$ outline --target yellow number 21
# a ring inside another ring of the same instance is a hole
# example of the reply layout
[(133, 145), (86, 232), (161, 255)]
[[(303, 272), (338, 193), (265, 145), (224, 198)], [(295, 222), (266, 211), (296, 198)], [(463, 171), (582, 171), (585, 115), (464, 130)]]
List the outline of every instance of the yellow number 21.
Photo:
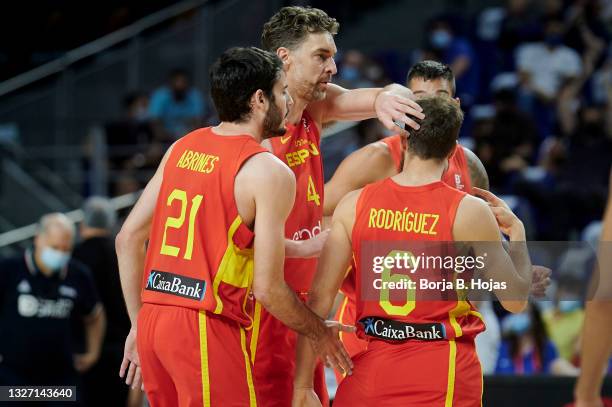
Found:
[[(179, 200), (181, 204), (181, 211), (179, 217), (167, 217), (165, 225), (161, 249), (160, 254), (177, 257), (181, 248), (167, 244), (166, 243), (167, 228), (173, 228), (178, 229), (183, 226), (185, 219), (186, 211), (188, 204), (187, 194), (185, 191), (178, 189), (174, 189), (167, 198), (167, 206), (171, 206), (174, 200)], [(189, 220), (187, 236), (187, 241), (185, 251), (183, 258), (187, 260), (191, 260), (193, 249), (195, 226), (195, 220), (197, 212), (203, 199), (203, 196), (198, 194), (192, 199), (192, 203), (189, 215)]]

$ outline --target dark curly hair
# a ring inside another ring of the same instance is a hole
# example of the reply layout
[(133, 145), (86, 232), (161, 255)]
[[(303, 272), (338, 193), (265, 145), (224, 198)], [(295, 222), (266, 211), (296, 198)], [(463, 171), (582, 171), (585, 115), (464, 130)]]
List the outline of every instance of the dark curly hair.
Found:
[(210, 72), (211, 95), (220, 120), (226, 122), (243, 122), (249, 119), (251, 112), (250, 101), (251, 97), (257, 90), (261, 89), (268, 99), (273, 100), (273, 88), (276, 82), (280, 77), (282, 69), (282, 63), (276, 54), (253, 47), (247, 48), (232, 48), (224, 52), (211, 67)]

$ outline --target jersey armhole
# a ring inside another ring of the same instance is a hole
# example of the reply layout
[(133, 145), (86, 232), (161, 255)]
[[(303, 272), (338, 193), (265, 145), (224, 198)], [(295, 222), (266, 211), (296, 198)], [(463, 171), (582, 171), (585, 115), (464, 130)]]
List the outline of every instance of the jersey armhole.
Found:
[(270, 152), (261, 145), (254, 146), (250, 146), (251, 142), (250, 141), (244, 143), (241, 148), (235, 167), (233, 176), (232, 193), (232, 198), (236, 219), (240, 218), (240, 222), (232, 237), (234, 244), (241, 249), (247, 248), (252, 244), (254, 237), (254, 231), (245, 224), (239, 212), (235, 194), (234, 195), (236, 178), (241, 169), (248, 160), (254, 156), (261, 153)]

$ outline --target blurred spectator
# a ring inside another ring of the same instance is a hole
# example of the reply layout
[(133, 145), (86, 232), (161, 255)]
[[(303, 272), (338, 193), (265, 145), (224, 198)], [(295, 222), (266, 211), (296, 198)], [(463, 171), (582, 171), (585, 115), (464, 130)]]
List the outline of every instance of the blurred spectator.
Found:
[(489, 176), (491, 187), (497, 190), (507, 192), (513, 178), (519, 173), (530, 165), (538, 138), (536, 126), (530, 116), (519, 110), (516, 101), (516, 94), (514, 90), (509, 88), (501, 88), (494, 93), (494, 115), (487, 128), (482, 128), (475, 134), (476, 152), (484, 164)]
[(495, 373), (504, 374), (535, 374), (548, 373), (556, 375), (577, 375), (579, 371), (568, 362), (559, 357), (557, 349), (549, 339), (539, 311), (536, 306), (530, 305), (527, 310), (521, 313), (507, 315), (502, 321), (502, 332), (504, 337), (499, 350), (499, 356)]
[(124, 116), (119, 120), (105, 125), (107, 144), (109, 148), (108, 155), (108, 165), (111, 175), (110, 195), (120, 195), (135, 191), (141, 188), (155, 170), (164, 152), (161, 143), (154, 140), (153, 127), (148, 117), (149, 100), (146, 94), (137, 92), (126, 95), (123, 102), (124, 110)]
[(521, 80), (520, 104), (523, 110), (532, 112), (537, 121), (541, 136), (546, 137), (550, 134), (554, 124), (554, 103), (561, 88), (566, 83), (576, 79), (581, 75), (582, 66), (580, 55), (574, 50), (563, 44), (564, 25), (560, 20), (549, 20), (544, 27), (544, 42), (530, 43), (518, 47), (516, 55), (516, 64)]
[(540, 4), (541, 12), (539, 18), (541, 23), (546, 23), (547, 21), (554, 20), (562, 21), (565, 17), (564, 0), (544, 0), (539, 2)]
[(440, 18), (432, 21), (428, 30), (428, 38), (429, 46), (434, 53), (435, 57), (426, 59), (436, 59), (450, 66), (455, 76), (456, 82), (456, 96), (460, 98), (463, 108), (467, 109), (472, 105), (479, 90), (479, 65), (474, 51), (468, 39), (461, 36), (457, 33), (446, 19)]
[(505, 15), (501, 23), (498, 44), (501, 55), (501, 59), (500, 69), (503, 71), (511, 71), (515, 69), (514, 53), (517, 47), (523, 43), (535, 41), (538, 34), (539, 26), (537, 23), (536, 15), (532, 12), (530, 7), (532, 0), (507, 0), (505, 10)]
[(370, 81), (364, 77), (364, 71), (366, 68), (366, 58), (363, 53), (357, 50), (349, 50), (343, 56), (341, 65), (336, 78), (340, 86), (350, 89), (365, 87), (372, 87), (375, 85)]
[(128, 388), (117, 374), (118, 368), (122, 362), (124, 341), (130, 329), (130, 323), (122, 295), (117, 260), (114, 245), (114, 231), (116, 224), (116, 213), (109, 200), (99, 197), (92, 197), (87, 200), (83, 206), (84, 218), (79, 230), (82, 242), (75, 247), (73, 256), (82, 262), (90, 268), (103, 305), (107, 316), (107, 328), (99, 361), (83, 378), (83, 399), (86, 406), (125, 406), (128, 392)]
[[(104, 311), (97, 294), (91, 275), (84, 265), (71, 259), (75, 231), (74, 224), (64, 214), (54, 213), (43, 216), (40, 220), (33, 250), (28, 250), (20, 256), (0, 262), (0, 378), (0, 385), (77, 385), (77, 371), (82, 373), (90, 369), (98, 360), (104, 335), (105, 323)], [(86, 350), (85, 354), (75, 354), (76, 346), (72, 329), (72, 321), (79, 321), (85, 327)]]
[(194, 129), (202, 126), (205, 115), (205, 102), (202, 93), (192, 85), (190, 75), (184, 69), (174, 69), (168, 77), (168, 84), (157, 89), (152, 95), (149, 108), (149, 115), (154, 122), (157, 139), (165, 143), (170, 144)]
[(608, 104), (612, 103), (612, 45), (610, 45), (607, 50), (606, 59), (601, 68), (594, 73), (592, 79), (590, 92), (592, 96), (594, 103), (604, 104)]
[(581, 299), (583, 296), (583, 280), (577, 277), (569, 276), (562, 276), (558, 281), (558, 285), (555, 297), (555, 306), (548, 310), (544, 311), (542, 315), (546, 328), (551, 340), (558, 350), (559, 356), (571, 363), (576, 364), (579, 351), (579, 340), (584, 319), (584, 311)]

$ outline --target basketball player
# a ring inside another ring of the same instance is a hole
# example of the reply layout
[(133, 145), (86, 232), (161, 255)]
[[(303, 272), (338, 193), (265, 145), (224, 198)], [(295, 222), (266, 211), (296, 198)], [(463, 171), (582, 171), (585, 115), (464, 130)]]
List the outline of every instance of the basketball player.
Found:
[[(526, 306), (531, 278), (531, 267), (525, 244), (525, 231), (522, 223), (502, 201), (487, 191), (475, 189), (476, 193), (486, 199), (487, 203), (449, 186), (441, 181), (448, 160), (453, 153), (463, 116), (457, 103), (448, 97), (436, 96), (418, 100), (425, 116), (420, 129), (410, 133), (405, 151), (403, 169), (399, 174), (350, 193), (343, 198), (334, 213), (331, 233), (321, 255), (319, 267), (309, 297), (309, 303), (320, 316), (328, 314), (353, 253), (355, 267), (356, 289), (360, 291), (364, 278), (373, 272), (362, 268), (361, 259), (367, 249), (363, 242), (467, 242), (478, 256), (484, 256), (483, 246), (469, 242), (487, 242), (487, 275), (495, 281), (507, 281), (507, 289), (495, 291), (503, 306), (511, 312), (519, 312)], [(380, 290), (380, 300), (357, 298), (358, 336), (368, 340), (368, 350), (354, 357), (354, 368), (341, 383), (334, 402), (336, 406), (365, 405), (388, 406), (402, 405), (435, 407), (481, 405), (482, 375), (474, 345), (474, 336), (485, 328), (469, 301), (458, 299), (419, 302), (420, 290), (417, 286), (415, 296), (404, 295), (404, 304), (391, 303), (388, 290)], [(311, 387), (315, 356), (300, 336), (293, 406), (320, 405)], [(408, 225), (410, 216), (422, 220), (408, 227), (395, 228), (398, 214), (409, 214), (404, 222)], [(508, 255), (501, 243), (500, 228), (515, 244)], [(396, 214), (394, 223), (372, 221), (381, 214)], [(392, 330), (416, 333), (412, 338), (387, 334)], [(378, 325), (389, 327), (388, 331), (379, 332)]]
[(610, 176), (608, 202), (604, 218), (597, 259), (599, 270), (597, 274), (599, 281), (592, 298), (586, 302), (586, 311), (582, 335), (581, 366), (581, 372), (574, 391), (575, 397), (575, 407), (603, 407), (604, 403), (601, 397), (601, 390), (604, 376), (612, 350), (612, 251), (610, 247), (612, 243), (612, 171)]
[[(303, 305), (283, 281), (282, 270), (284, 255), (284, 223), (293, 203), (296, 181), (290, 170), (260, 145), (262, 138), (285, 133), (284, 124), (291, 102), (281, 61), (273, 54), (254, 48), (235, 48), (227, 51), (212, 66), (210, 74), (211, 92), (221, 122), (218, 126), (196, 130), (180, 139), (170, 148), (117, 237), (117, 247), (122, 286), (132, 326), (126, 342), (124, 358), (120, 374), (127, 375), (127, 383), (139, 384), (141, 368), (145, 391), (152, 406), (256, 406), (256, 396), (246, 332), (252, 325), (250, 293), (272, 314), (290, 327), (312, 338), (313, 346), (326, 357), (345, 365), (349, 363), (337, 338), (338, 327), (330, 327)], [(146, 259), (144, 248), (148, 236)]]
[[(367, 185), (395, 175), (402, 170), (403, 158), (402, 138), (399, 133), (368, 145), (349, 155), (338, 167), (330, 181), (325, 184), (325, 195), (324, 216), (331, 216), (341, 198), (349, 192), (362, 188)], [(455, 79), (450, 66), (436, 61), (427, 60), (416, 63), (408, 72), (406, 84), (416, 96), (446, 96), (460, 102), (458, 98), (454, 98), (455, 92)], [(442, 181), (459, 190), (473, 194), (472, 187), (489, 190), (489, 180), (484, 166), (475, 154), (467, 148), (458, 144), (448, 161), (448, 165), (442, 176)], [(355, 302), (354, 273), (349, 270), (341, 288), (344, 297), (334, 319), (344, 324), (355, 325)], [(534, 265), (532, 291), (533, 296), (544, 296), (546, 287), (550, 284), (550, 269)], [(358, 338), (355, 333), (341, 333), (340, 336), (345, 348), (351, 357), (365, 349), (366, 342)], [(338, 382), (343, 378), (336, 371)]]
[[(360, 120), (377, 117), (389, 128), (399, 130), (393, 119), (415, 128), (420, 127), (412, 118), (422, 118), (421, 108), (411, 99), (412, 93), (400, 84), (381, 89), (365, 89), (347, 90), (329, 83), (336, 72), (334, 60), (336, 49), (333, 37), (338, 31), (338, 22), (319, 9), (298, 7), (284, 7), (263, 26), (262, 43), (264, 48), (277, 54), (283, 62), (291, 95), (294, 105), (289, 115), (286, 135), (269, 140), (268, 148), (294, 172), (296, 179), (296, 194), (295, 203), (287, 221), (285, 232), (287, 238), (299, 241), (317, 236), (322, 232), (324, 182), (320, 146), (320, 136), (323, 125), (328, 122), (342, 120)], [(260, 401), (263, 406), (288, 406), (291, 401), (295, 355), (296, 335), (256, 304), (254, 326), (251, 343), (257, 386), (261, 396)], [(317, 258), (307, 259), (287, 259), (285, 263), (285, 281), (304, 300), (316, 268)], [(317, 371), (317, 390), (323, 400), (327, 399), (322, 364)]]

